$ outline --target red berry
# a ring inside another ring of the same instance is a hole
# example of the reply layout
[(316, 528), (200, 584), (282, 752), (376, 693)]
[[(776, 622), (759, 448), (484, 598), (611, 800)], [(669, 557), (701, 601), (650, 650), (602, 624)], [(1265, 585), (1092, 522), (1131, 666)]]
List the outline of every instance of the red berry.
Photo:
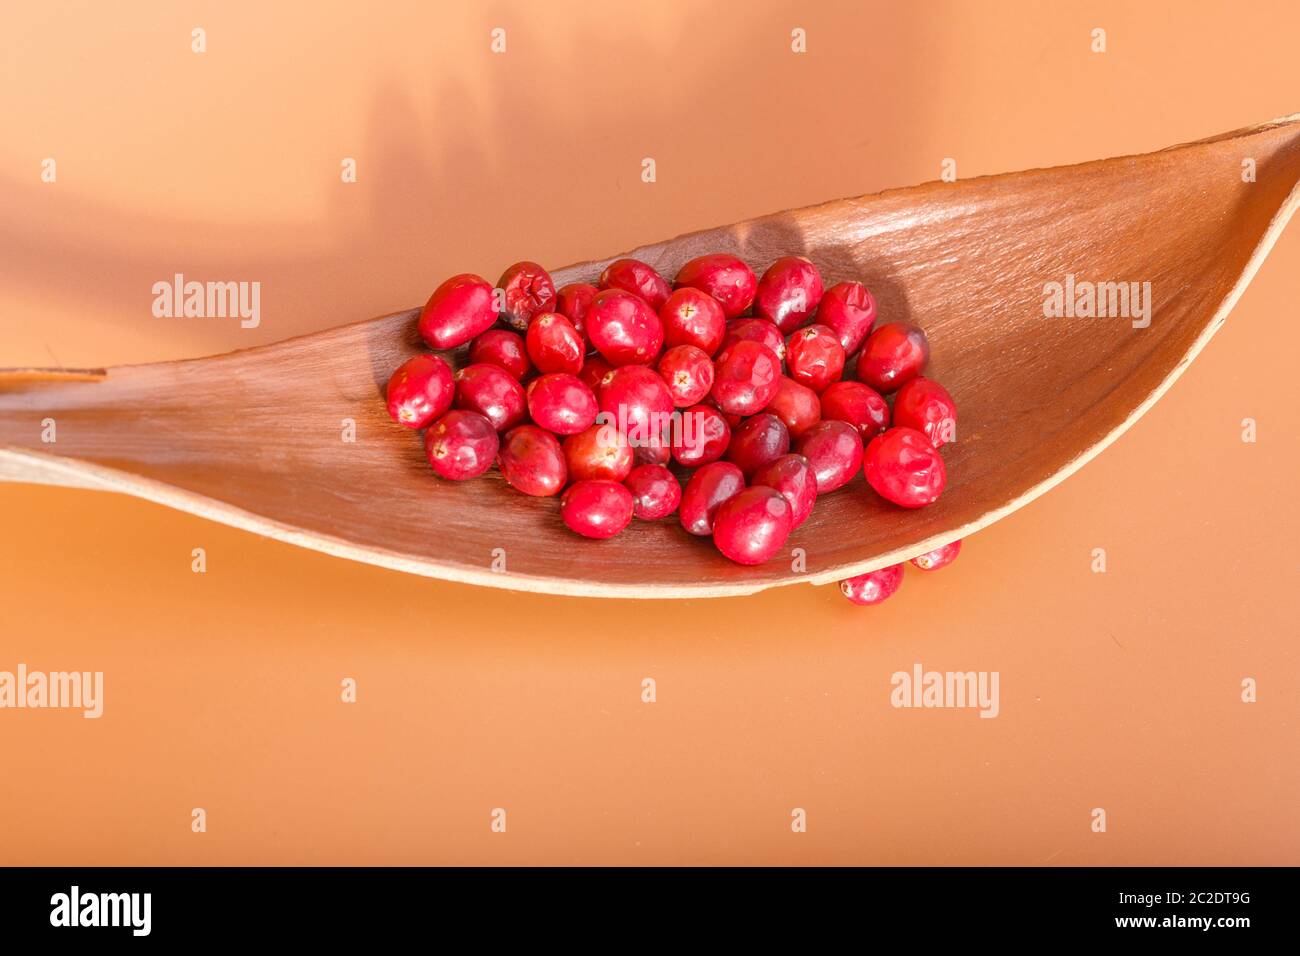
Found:
[(593, 354), (586, 357), (579, 375), (580, 380), (592, 390), (594, 394), (599, 395), (601, 385), (606, 376), (615, 368), (597, 354)]
[(862, 441), (856, 429), (842, 421), (824, 420), (807, 431), (798, 444), (797, 452), (808, 459), (814, 471), (819, 495), (828, 493), (841, 487), (851, 480), (862, 465), (863, 455)]
[(672, 459), (671, 454), (671, 440), (670, 435), (672, 427), (671, 419), (663, 433), (652, 437), (648, 443), (634, 445), (634, 461), (637, 466), (650, 464), (666, 466)]
[(903, 579), (903, 564), (898, 564), (840, 581), (840, 590), (853, 603), (859, 605), (874, 605), (882, 602), (897, 591)]
[(675, 278), (675, 286), (697, 288), (714, 298), (722, 307), (726, 318), (733, 318), (743, 313), (752, 304), (758, 282), (753, 272), (741, 259), (729, 254), (712, 254), (693, 259), (682, 266)]
[(608, 480), (580, 480), (568, 488), (562, 496), (560, 508), (561, 518), (570, 529), (586, 537), (597, 539), (607, 539), (622, 531), (630, 522), (633, 516), (634, 504), (632, 493), (619, 482)]
[(706, 293), (692, 287), (683, 287), (674, 291), (660, 309), (659, 314), (664, 330), (665, 344), (670, 347), (681, 345), (693, 345), (712, 356), (719, 350), (726, 332), (726, 317), (720, 304)]
[(744, 317), (733, 320), (727, 324), (726, 334), (720, 349), (724, 351), (738, 341), (753, 341), (767, 346), (783, 362), (786, 358), (786, 340), (778, 327), (770, 320), (752, 317)]
[(667, 280), (652, 267), (645, 263), (635, 259), (623, 258), (610, 263), (600, 276), (599, 284), (601, 289), (617, 288), (639, 296), (657, 312), (669, 297), (672, 290)]
[(826, 326), (815, 324), (792, 333), (788, 342), (786, 357), (790, 377), (820, 394), (830, 385), (841, 378), (845, 362), (845, 353), (835, 333)]
[(871, 487), (884, 498), (903, 507), (914, 508), (925, 506), (937, 500), (946, 485), (946, 470), (942, 457), (923, 433), (907, 427), (893, 427), (879, 435), (868, 444), (864, 457), (864, 474)]
[(565, 316), (583, 337), (585, 343), (590, 344), (585, 331), (585, 316), (591, 302), (599, 291), (594, 285), (583, 283), (572, 283), (558, 289), (555, 310)]
[(775, 395), (782, 377), (780, 360), (768, 347), (752, 341), (740, 341), (722, 350), (715, 364), (715, 380), (711, 394), (723, 411), (730, 414), (751, 415), (763, 410)]
[(451, 369), (441, 358), (433, 355), (418, 355), (403, 363), (391, 376), (386, 389), (387, 410), (394, 420), (410, 428), (424, 428), (441, 416), (450, 408), (455, 390)]
[(772, 321), (785, 333), (789, 333), (803, 325), (818, 306), (823, 296), (823, 285), (820, 273), (816, 266), (805, 257), (789, 256), (777, 260), (759, 279), (753, 304), (755, 314)]
[(747, 480), (760, 468), (788, 453), (790, 446), (790, 437), (786, 426), (775, 415), (764, 413), (749, 418), (733, 431), (726, 455), (727, 460), (737, 465)]
[(936, 448), (955, 440), (957, 423), (955, 402), (943, 386), (928, 378), (917, 376), (903, 385), (894, 396), (893, 418), (896, 425), (915, 429), (924, 432)]
[(676, 477), (666, 467), (656, 464), (648, 464), (635, 467), (623, 483), (633, 495), (635, 517), (644, 520), (656, 520), (666, 517), (676, 511), (682, 496), (681, 487)]
[(653, 443), (658, 436), (662, 436), (669, 425), (674, 407), (673, 400), (666, 384), (656, 370), (648, 366), (631, 365), (618, 367), (606, 375), (599, 390), (599, 403), (602, 419), (616, 426), (634, 448)]
[(598, 479), (623, 481), (633, 468), (633, 452), (626, 440), (613, 425), (595, 425), (585, 431), (566, 437), (562, 444), (570, 480), (575, 481)]
[(520, 425), (504, 435), (498, 457), (498, 463), (502, 474), (508, 484), (527, 495), (536, 496), (549, 496), (557, 494), (563, 487), (567, 478), (567, 467), (561, 445), (554, 435), (534, 425)]
[(788, 377), (782, 377), (777, 391), (765, 410), (779, 417), (787, 428), (792, 439), (797, 439), (821, 419), (821, 403), (816, 392), (804, 385), (798, 383)]
[(841, 381), (831, 385), (821, 394), (821, 414), (824, 419), (844, 421), (857, 429), (864, 443), (869, 441), (890, 425), (890, 411), (885, 399), (871, 387), (860, 382)]
[(523, 387), (509, 373), (494, 365), (477, 364), (463, 367), (456, 372), (455, 408), (478, 412), (487, 417), (498, 431), (505, 431), (524, 420), (527, 410), (527, 404)]
[(446, 280), (433, 293), (422, 310), (418, 322), (419, 333), (430, 348), (441, 350), (454, 348), (469, 341), (489, 328), (497, 320), (497, 312), (494, 306), (492, 286), (479, 275), (461, 274)]
[(682, 345), (668, 349), (658, 362), (658, 369), (667, 386), (676, 407), (687, 407), (701, 402), (710, 392), (714, 379), (714, 367), (709, 355), (693, 345)]
[(601, 292), (592, 300), (585, 317), (588, 336), (593, 346), (614, 366), (650, 363), (656, 358), (663, 344), (663, 328), (657, 313), (640, 297), (619, 289), (609, 289)]
[(521, 332), (526, 331), (534, 316), (546, 312), (554, 311), (556, 303), (556, 291), (550, 275), (541, 265), (530, 261), (521, 261), (509, 267), (500, 278), (497, 286), (504, 292), (504, 307), (502, 316), (509, 325)]
[(718, 461), (726, 451), (731, 439), (731, 430), (725, 417), (717, 410), (708, 405), (700, 404), (683, 411), (673, 430), (671, 441), (672, 458), (685, 467), (694, 467)]
[(559, 313), (545, 312), (535, 316), (528, 328), (526, 339), (528, 354), (540, 373), (564, 372), (576, 375), (581, 370), (586, 349), (581, 336), (568, 319)]
[(526, 394), (529, 413), (536, 424), (559, 435), (571, 435), (585, 430), (594, 424), (598, 410), (596, 399), (592, 391), (575, 376), (565, 373), (552, 373), (538, 377), (529, 383)]
[(491, 465), (498, 451), (499, 441), (497, 433), (491, 422), (482, 415), (472, 411), (455, 410), (448, 412), (426, 431), (424, 441), (426, 456), (432, 469), (441, 477), (453, 480), (464, 480), (483, 474)]
[(757, 471), (752, 478), (752, 485), (773, 488), (782, 494), (790, 505), (792, 512), (792, 528), (798, 528), (812, 512), (817, 496), (817, 482), (810, 463), (803, 455), (787, 454), (769, 463)]
[(518, 381), (522, 380), (532, 369), (523, 338), (515, 332), (504, 329), (489, 329), (475, 338), (468, 352), (468, 361), (472, 364), (487, 364), (497, 366), (505, 371)]
[(859, 282), (842, 282), (828, 289), (820, 302), (815, 321), (832, 329), (837, 335), (846, 355), (854, 354), (870, 332), (877, 317), (877, 305), (869, 290)]
[(858, 359), (856, 369), (858, 379), (882, 393), (888, 393), (898, 388), (907, 381), (922, 372), (929, 356), (929, 345), (924, 332), (917, 326), (902, 322), (892, 322), (881, 326), (869, 335)]
[(755, 486), (744, 490), (722, 503), (717, 509), (713, 525), (713, 541), (723, 555), (735, 562), (746, 565), (757, 565), (766, 561), (783, 547), (793, 527), (792, 508), (784, 496), (777, 490), (769, 487)]
[(962, 540), (958, 540), (911, 559), (911, 563), (922, 570), (927, 571), (938, 570), (952, 563), (960, 553)]
[(685, 530), (694, 535), (705, 536), (712, 535), (715, 515), (720, 505), (744, 489), (744, 478), (738, 467), (728, 462), (715, 461), (698, 468), (691, 477), (684, 488), (679, 508), (679, 520)]

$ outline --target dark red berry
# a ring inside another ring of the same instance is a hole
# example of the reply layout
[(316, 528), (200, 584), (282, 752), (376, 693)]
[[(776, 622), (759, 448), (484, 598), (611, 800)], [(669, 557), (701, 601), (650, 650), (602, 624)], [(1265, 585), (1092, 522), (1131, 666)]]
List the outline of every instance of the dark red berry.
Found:
[(619, 289), (608, 289), (599, 293), (592, 301), (586, 313), (586, 332), (593, 346), (614, 366), (649, 363), (655, 360), (663, 344), (663, 328), (657, 313), (640, 297)]
[(820, 394), (830, 385), (841, 378), (845, 362), (845, 353), (835, 333), (826, 326), (815, 324), (794, 332), (787, 343), (786, 360), (790, 378)]
[(816, 392), (804, 385), (798, 383), (788, 377), (782, 377), (776, 393), (765, 410), (775, 415), (785, 424), (792, 439), (796, 440), (821, 419), (821, 404)]
[(733, 344), (739, 341), (753, 341), (765, 345), (783, 362), (786, 358), (786, 340), (778, 327), (770, 320), (753, 317), (742, 317), (731, 321), (727, 324), (726, 331), (721, 350), (725, 351)]
[(498, 431), (508, 430), (524, 420), (527, 410), (527, 403), (523, 387), (507, 372), (495, 365), (476, 364), (463, 367), (456, 372), (455, 407), (477, 412), (487, 417)]
[(769, 463), (755, 472), (751, 481), (753, 485), (773, 488), (782, 494), (790, 505), (792, 512), (792, 528), (798, 528), (812, 512), (817, 496), (816, 478), (808, 459), (799, 454), (787, 454)]
[(875, 605), (885, 600), (897, 591), (903, 579), (903, 564), (898, 564), (840, 581), (840, 590), (853, 603), (859, 605)]
[(788, 334), (803, 325), (817, 308), (823, 296), (823, 285), (820, 273), (816, 266), (805, 257), (789, 256), (776, 260), (758, 281), (753, 304), (756, 315), (773, 321), (783, 333)]
[(658, 364), (658, 371), (666, 384), (676, 407), (686, 407), (700, 403), (710, 392), (714, 379), (713, 363), (707, 353), (692, 345), (679, 345), (665, 351)]
[(504, 434), (497, 461), (502, 474), (508, 484), (527, 495), (536, 496), (549, 496), (557, 494), (563, 487), (567, 478), (567, 467), (561, 445), (554, 435), (535, 425), (522, 425)]
[(616, 368), (606, 375), (599, 390), (599, 406), (603, 421), (611, 423), (626, 436), (633, 447), (649, 444), (662, 435), (671, 422), (671, 416), (675, 406), (667, 386), (656, 370), (648, 366), (630, 365)]
[(712, 356), (718, 351), (726, 334), (727, 322), (721, 305), (704, 291), (690, 287), (683, 287), (674, 291), (658, 312), (664, 329), (664, 341), (667, 346), (692, 345)]
[(566, 317), (583, 338), (590, 348), (590, 343), (585, 330), (585, 316), (591, 302), (599, 291), (596, 286), (585, 283), (572, 283), (558, 289), (555, 310)]
[(793, 527), (792, 508), (784, 496), (775, 489), (763, 486), (755, 486), (744, 490), (722, 503), (716, 511), (713, 526), (713, 540), (720, 552), (732, 561), (746, 565), (758, 565), (768, 560), (783, 547)]
[(668, 281), (649, 265), (636, 259), (624, 258), (610, 263), (602, 273), (599, 282), (601, 289), (617, 288), (639, 296), (657, 312), (669, 297), (672, 290)]
[[(662, 434), (652, 436), (648, 442), (634, 446), (634, 461), (637, 466), (652, 464), (666, 466), (672, 460), (671, 451), (671, 435), (674, 425), (671, 419)], [(679, 417), (677, 412), (673, 414), (672, 419)]]
[(893, 427), (880, 434), (868, 444), (864, 457), (864, 474), (871, 487), (884, 498), (903, 507), (914, 508), (925, 506), (937, 500), (946, 485), (946, 470), (942, 457), (923, 433), (911, 428)]
[(522, 381), (532, 369), (523, 337), (512, 331), (505, 329), (489, 329), (475, 338), (468, 352), (468, 363), (473, 364), (487, 364), (497, 366), (505, 371), (518, 381)]
[(594, 424), (598, 410), (596, 398), (590, 389), (574, 376), (566, 373), (550, 373), (530, 381), (526, 391), (528, 412), (536, 424), (559, 435), (571, 435), (585, 430)]
[(550, 275), (541, 265), (530, 261), (521, 261), (509, 267), (500, 278), (498, 286), (504, 294), (503, 319), (512, 327), (520, 332), (526, 331), (533, 317), (541, 313), (554, 311), (556, 303), (556, 291)]
[(903, 385), (895, 395), (893, 409), (894, 424), (922, 431), (936, 448), (956, 439), (957, 418), (955, 404), (951, 396), (943, 386), (928, 378), (917, 376)]
[(497, 432), (489, 420), (482, 415), (472, 411), (454, 410), (445, 414), (425, 432), (424, 441), (426, 456), (432, 469), (441, 477), (453, 480), (464, 480), (483, 474), (491, 465), (498, 452), (499, 442)]
[(854, 354), (871, 331), (877, 317), (877, 305), (869, 290), (859, 282), (842, 282), (828, 289), (822, 299), (817, 312), (815, 321), (832, 329), (837, 335), (846, 355)]
[(737, 465), (747, 480), (759, 469), (789, 452), (790, 438), (787, 428), (779, 418), (772, 414), (764, 413), (747, 419), (733, 430), (726, 456), (727, 460)]
[(394, 420), (410, 428), (424, 428), (441, 416), (450, 408), (455, 390), (451, 368), (440, 358), (433, 355), (418, 355), (403, 363), (391, 376), (386, 389), (387, 410)]
[(441, 350), (452, 349), (469, 341), (489, 328), (498, 319), (493, 300), (493, 288), (484, 278), (471, 274), (461, 274), (446, 280), (433, 293), (421, 311), (418, 324), (420, 335), (431, 348)]
[(613, 425), (602, 425), (598, 424), (582, 432), (567, 436), (562, 444), (570, 480), (575, 481), (599, 479), (623, 481), (633, 469), (633, 452), (627, 441)]
[(721, 351), (715, 364), (715, 379), (711, 394), (723, 411), (730, 414), (751, 415), (763, 410), (775, 395), (782, 377), (780, 360), (768, 347), (752, 341), (739, 341)]
[(741, 260), (733, 255), (722, 253), (703, 256), (692, 260), (681, 267), (673, 283), (678, 287), (686, 286), (699, 289), (714, 298), (722, 307), (727, 318), (733, 318), (743, 313), (753, 302), (757, 285), (757, 279), (752, 270)]
[(714, 517), (720, 505), (744, 489), (744, 478), (738, 467), (728, 462), (715, 461), (698, 468), (688, 481), (683, 491), (679, 509), (679, 520), (685, 530), (694, 535), (707, 536), (713, 533)]
[(718, 461), (726, 451), (731, 439), (731, 431), (726, 419), (720, 411), (706, 404), (699, 404), (683, 411), (675, 424), (671, 438), (672, 457), (680, 464), (686, 467), (695, 467)]
[(535, 316), (528, 328), (526, 341), (529, 357), (540, 373), (564, 372), (575, 375), (581, 370), (586, 349), (581, 336), (568, 319), (559, 313), (545, 312)]
[(579, 480), (569, 487), (562, 496), (560, 508), (561, 517), (568, 528), (583, 536), (596, 539), (607, 539), (622, 531), (630, 522), (633, 516), (634, 504), (632, 493), (619, 482), (608, 480)]
[(938, 570), (952, 563), (959, 555), (963, 541), (959, 539), (946, 545), (911, 559), (911, 563), (922, 570), (927, 571)]
[(822, 419), (844, 421), (857, 429), (864, 443), (869, 441), (889, 426), (890, 420), (889, 406), (883, 397), (869, 386), (859, 382), (842, 381), (831, 385), (820, 395)]
[(663, 465), (648, 464), (635, 467), (623, 483), (633, 495), (635, 517), (644, 520), (656, 520), (666, 517), (676, 511), (682, 496), (681, 487), (676, 477)]
[(862, 465), (863, 455), (862, 441), (856, 429), (846, 423), (832, 420), (823, 420), (805, 433), (798, 443), (797, 452), (809, 460), (816, 477), (819, 495), (829, 493), (848, 483)]
[(891, 392), (923, 371), (929, 356), (929, 345), (924, 332), (917, 326), (902, 322), (892, 322), (881, 326), (869, 335), (858, 358), (856, 372), (858, 379), (881, 393)]
[(591, 389), (598, 397), (603, 380), (615, 368), (596, 353), (585, 357), (583, 366), (579, 374), (580, 380)]

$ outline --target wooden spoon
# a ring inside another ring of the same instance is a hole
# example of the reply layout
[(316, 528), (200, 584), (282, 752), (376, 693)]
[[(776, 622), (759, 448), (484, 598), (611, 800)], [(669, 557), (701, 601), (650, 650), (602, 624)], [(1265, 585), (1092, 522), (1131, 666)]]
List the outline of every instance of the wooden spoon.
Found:
[[(802, 550), (804, 564), (783, 556), (755, 569), (732, 564), (671, 520), (634, 524), (610, 542), (580, 540), (561, 525), (555, 499), (529, 499), (510, 490), (496, 473), (464, 484), (440, 481), (427, 468), (418, 436), (387, 419), (382, 394), (390, 370), (419, 350), (415, 309), (251, 350), (194, 360), (86, 371), (15, 370), (0, 376), (0, 479), (125, 492), (267, 536), (347, 558), (461, 582), (551, 593), (629, 597), (731, 596), (801, 581), (825, 583), (901, 561), (983, 528), (1047, 491), (1107, 447), (1165, 392), (1224, 321), (1300, 201), (1300, 122), (1299, 116), (1146, 155), (903, 189), (778, 214), (677, 238), (629, 252), (671, 277), (686, 260), (713, 250), (737, 253), (759, 270), (782, 254), (810, 256), (828, 280), (861, 279), (875, 292), (882, 316), (919, 323), (932, 341), (931, 374), (949, 388), (959, 406), (959, 440), (943, 448), (950, 479), (939, 502), (918, 512), (894, 508), (869, 491), (861, 477), (823, 500), (787, 545)], [(1077, 294), (1092, 282), (1150, 283), (1152, 318), (1045, 317), (1046, 287), (1071, 277)], [(610, 259), (559, 269), (555, 284), (592, 279)], [(355, 422), (355, 442), (343, 441), (347, 421)]]

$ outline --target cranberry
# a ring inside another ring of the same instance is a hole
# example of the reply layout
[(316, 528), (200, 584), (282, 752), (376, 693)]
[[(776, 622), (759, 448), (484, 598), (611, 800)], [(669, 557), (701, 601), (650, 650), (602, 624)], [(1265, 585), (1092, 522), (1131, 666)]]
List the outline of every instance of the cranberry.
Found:
[(558, 289), (555, 310), (565, 316), (589, 344), (585, 329), (585, 316), (591, 302), (599, 291), (595, 286), (585, 283), (572, 283)]
[(712, 356), (717, 352), (726, 333), (726, 317), (720, 304), (706, 293), (692, 287), (684, 287), (674, 291), (660, 309), (659, 314), (664, 330), (665, 344), (670, 347), (681, 345), (693, 345)]
[(853, 603), (859, 605), (872, 605), (879, 604), (897, 591), (903, 579), (903, 564), (898, 564), (840, 581), (840, 590)]
[(790, 377), (820, 394), (830, 385), (841, 378), (845, 362), (845, 353), (835, 333), (826, 326), (815, 324), (792, 333), (787, 346), (787, 361)]
[(792, 439), (797, 439), (821, 419), (821, 404), (816, 392), (804, 385), (798, 383), (788, 377), (782, 377), (775, 395), (765, 410), (776, 415), (786, 426)]
[(870, 332), (877, 317), (877, 306), (872, 294), (865, 286), (857, 282), (842, 282), (828, 289), (820, 302), (815, 321), (831, 328), (836, 334), (846, 354), (854, 354)]
[(788, 453), (790, 446), (790, 438), (787, 428), (777, 416), (765, 413), (753, 416), (745, 421), (734, 431), (725, 457), (739, 467), (747, 480), (760, 468)]
[(728, 322), (726, 334), (721, 347), (724, 351), (737, 341), (755, 341), (766, 346), (774, 352), (780, 360), (784, 361), (786, 357), (786, 344), (785, 337), (774, 323), (766, 319), (751, 317), (744, 317)]
[(505, 431), (524, 420), (527, 410), (527, 403), (523, 387), (509, 373), (494, 365), (477, 364), (463, 367), (456, 372), (455, 407), (477, 412), (487, 417), (498, 431)]
[(613, 425), (597, 424), (582, 432), (567, 436), (562, 443), (569, 476), (572, 481), (599, 479), (623, 481), (633, 468), (633, 451), (627, 441)]
[[(730, 428), (734, 429), (745, 419), (745, 415), (736, 414), (724, 412), (714, 396), (710, 394), (703, 404), (709, 405), (719, 411), (723, 416)], [(715, 376), (716, 374), (716, 364), (715, 366)]]
[(889, 426), (890, 420), (889, 406), (881, 395), (869, 386), (859, 382), (842, 381), (832, 384), (821, 394), (821, 414), (824, 419), (844, 421), (857, 429), (864, 443), (870, 440)]
[(672, 456), (680, 464), (686, 467), (694, 467), (718, 461), (725, 453), (731, 440), (731, 430), (725, 417), (717, 410), (705, 404), (699, 404), (683, 411), (674, 429), (671, 447)]
[(698, 536), (707, 536), (713, 533), (714, 518), (720, 505), (744, 490), (744, 478), (738, 467), (728, 462), (715, 461), (698, 468), (691, 477), (683, 491), (679, 509), (679, 521), (689, 533)]
[(756, 292), (757, 280), (752, 270), (741, 260), (733, 255), (721, 253), (704, 256), (691, 260), (681, 267), (675, 279), (675, 286), (697, 288), (713, 297), (722, 307), (726, 318), (733, 318), (743, 313), (752, 303)]
[(538, 497), (555, 495), (561, 490), (567, 480), (567, 467), (561, 445), (554, 435), (535, 425), (521, 425), (505, 434), (498, 457), (499, 467), (507, 483), (525, 494)]
[(493, 302), (493, 288), (482, 277), (471, 274), (461, 274), (446, 280), (433, 293), (422, 310), (418, 322), (419, 333), (430, 348), (442, 350), (454, 348), (469, 341), (490, 327), (498, 317)]
[(624, 529), (633, 518), (634, 502), (632, 493), (619, 482), (610, 480), (581, 480), (576, 482), (565, 491), (561, 499), (560, 514), (567, 527), (583, 536), (596, 539), (606, 539), (612, 537)]
[(599, 407), (604, 419), (615, 425), (628, 439), (631, 445), (638, 446), (650, 443), (658, 436), (662, 435), (670, 422), (674, 406), (672, 397), (666, 384), (656, 370), (647, 366), (632, 365), (618, 367), (606, 375), (599, 391)]
[(600, 276), (599, 284), (601, 289), (617, 288), (638, 296), (651, 306), (657, 312), (669, 297), (672, 290), (668, 282), (652, 267), (645, 263), (635, 259), (623, 258), (610, 263)]
[(862, 465), (863, 451), (862, 441), (857, 430), (844, 422), (824, 420), (807, 431), (799, 442), (797, 452), (808, 459), (816, 477), (818, 493), (824, 494), (837, 489), (848, 483)]
[(620, 289), (609, 289), (601, 292), (592, 300), (585, 316), (588, 336), (593, 346), (614, 366), (649, 363), (656, 358), (663, 344), (663, 328), (657, 313), (639, 297)]
[(710, 393), (714, 379), (714, 370), (712, 361), (707, 353), (693, 345), (682, 345), (668, 349), (659, 360), (658, 369), (667, 386), (676, 407), (687, 407), (699, 403)]
[(581, 370), (586, 349), (581, 336), (568, 319), (561, 314), (548, 312), (536, 315), (528, 328), (526, 339), (528, 354), (540, 373), (564, 372), (576, 375)]
[(502, 315), (506, 322), (518, 331), (525, 332), (533, 317), (541, 313), (554, 311), (556, 303), (556, 291), (550, 275), (544, 268), (535, 262), (521, 261), (509, 267), (500, 278), (497, 286), (504, 292), (504, 308)]
[(937, 500), (946, 485), (946, 470), (942, 457), (923, 433), (911, 428), (893, 427), (880, 434), (868, 444), (864, 457), (864, 474), (871, 487), (884, 498), (903, 507), (914, 508), (925, 506)]
[(634, 515), (641, 520), (656, 520), (666, 517), (676, 511), (682, 496), (681, 487), (676, 477), (664, 465), (647, 464), (635, 467), (623, 482), (632, 494), (634, 503)]
[(915, 429), (926, 434), (936, 448), (956, 439), (956, 407), (951, 396), (943, 386), (928, 378), (917, 376), (903, 385), (894, 396), (893, 419), (896, 425)]
[(753, 304), (755, 314), (772, 321), (785, 333), (789, 333), (803, 325), (818, 306), (823, 296), (823, 282), (819, 271), (813, 263), (804, 257), (788, 256), (777, 260), (758, 281)]
[(552, 373), (538, 377), (529, 383), (526, 394), (529, 413), (536, 424), (556, 434), (565, 435), (575, 434), (585, 430), (594, 424), (598, 411), (597, 401), (592, 391), (575, 376), (565, 373)]
[(884, 393), (893, 391), (922, 371), (929, 357), (929, 345), (924, 333), (918, 326), (901, 322), (891, 322), (879, 327), (868, 337), (857, 362), (857, 375), (859, 380)]
[(771, 400), (779, 387), (781, 375), (780, 359), (768, 347), (752, 341), (739, 341), (721, 351), (715, 364), (715, 380), (711, 394), (723, 411), (730, 414), (751, 415), (763, 410)]
[(391, 376), (386, 389), (387, 410), (394, 420), (411, 428), (424, 428), (450, 408), (455, 389), (451, 370), (441, 358), (433, 355), (418, 355), (404, 362)]
[[(670, 433), (674, 423), (670, 420), (661, 434), (652, 436), (648, 442), (634, 445), (634, 461), (637, 466), (649, 464), (667, 466), (672, 459)], [(671, 418), (678, 418), (680, 413), (674, 412)]]
[(783, 547), (793, 527), (792, 508), (784, 496), (777, 490), (769, 487), (755, 486), (744, 490), (722, 503), (717, 509), (713, 526), (714, 543), (723, 555), (735, 562), (746, 565), (757, 565), (766, 561)]
[(938, 570), (952, 563), (960, 553), (962, 540), (958, 540), (911, 559), (911, 563), (922, 570), (927, 571)]
[(515, 332), (504, 329), (489, 329), (475, 338), (468, 352), (468, 361), (472, 364), (488, 364), (501, 368), (519, 382), (532, 370), (532, 364), (528, 357), (526, 346), (523, 338)]
[(472, 411), (454, 410), (447, 413), (425, 432), (424, 441), (426, 456), (434, 472), (445, 479), (464, 480), (483, 474), (491, 465), (498, 451), (499, 441), (497, 433), (491, 422), (482, 415)]
[(597, 354), (593, 354), (586, 357), (579, 375), (580, 380), (590, 388), (595, 394), (599, 395), (601, 384), (608, 374), (615, 368)]
[(790, 505), (792, 512), (792, 528), (798, 528), (812, 512), (817, 496), (817, 483), (809, 459), (797, 454), (787, 454), (769, 463), (754, 473), (752, 480), (753, 485), (773, 488), (782, 494)]

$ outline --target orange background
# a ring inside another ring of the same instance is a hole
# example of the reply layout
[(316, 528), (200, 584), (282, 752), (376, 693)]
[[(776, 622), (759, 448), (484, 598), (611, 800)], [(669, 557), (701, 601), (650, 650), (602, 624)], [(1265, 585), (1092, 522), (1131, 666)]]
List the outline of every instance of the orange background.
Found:
[[(1057, 490), (971, 539), (957, 565), (928, 577), (910, 567), (900, 595), (875, 610), (851, 607), (834, 588), (793, 587), (733, 600), (645, 602), (562, 599), (456, 586), (329, 558), (120, 496), (0, 485), (0, 669), (104, 670), (105, 714), (0, 710), (0, 862), (14, 864), (757, 863), (1300, 864), (1300, 667), (1297, 660), (1295, 310), (1300, 228), (1291, 226), (1213, 343), (1165, 398), (1111, 449)], [(493, 276), (518, 257), (559, 265), (755, 214), (937, 178), (944, 156), (967, 176), (1151, 150), (1300, 110), (1299, 12), (1292, 3), (526, 3), (475, 4), (9, 3), (0, 12), (0, 365), (94, 365), (178, 358), (244, 347), (419, 304), (443, 276), (469, 270)], [(174, 274), (262, 282), (262, 327), (241, 331), (236, 319), (153, 319), (151, 285)], [(920, 660), (927, 669), (1000, 671), (1001, 715), (891, 708), (889, 675)], [(489, 29), (507, 28), (507, 53), (489, 52)], [(1092, 27), (1108, 30), (1108, 53), (1090, 53)], [(357, 159), (359, 183), (340, 183), (342, 158)], [(807, 29), (808, 53), (790, 53), (792, 28)], [(1240, 702), (1242, 678), (1258, 680), (1258, 703)], [(1108, 832), (1090, 832), (1091, 808), (1107, 809)], [(1258, 443), (1241, 442), (1242, 418), (1258, 419)], [(508, 809), (507, 833), (489, 831), (494, 807)], [(658, 182), (640, 182), (642, 158), (657, 159)], [(339, 701), (344, 677), (357, 679), (358, 703)], [(808, 811), (808, 833), (791, 833), (793, 807)], [(207, 549), (208, 573), (190, 572), (194, 547)], [(207, 810), (208, 832), (190, 832), (193, 807)], [(39, 181), (44, 157), (57, 159), (57, 183)], [(190, 52), (193, 27), (207, 30), (207, 53)], [(1108, 550), (1108, 573), (1090, 571), (1095, 547)], [(640, 702), (644, 677), (657, 680), (657, 703)]]

